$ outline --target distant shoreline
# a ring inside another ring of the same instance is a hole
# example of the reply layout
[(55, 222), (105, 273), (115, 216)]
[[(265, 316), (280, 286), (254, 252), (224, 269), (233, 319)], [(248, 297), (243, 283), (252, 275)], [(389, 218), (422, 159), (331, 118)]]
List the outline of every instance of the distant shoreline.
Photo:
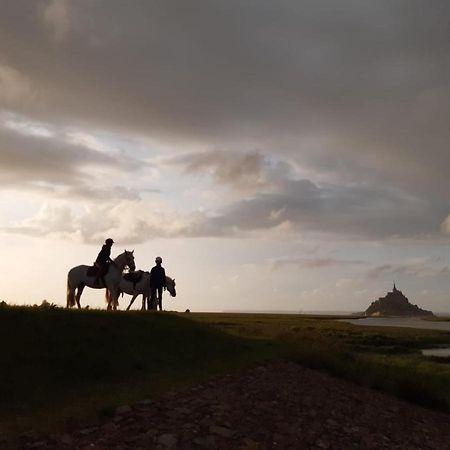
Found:
[[(337, 316), (362, 315), (365, 313), (362, 311), (301, 311), (297, 311), (289, 310), (285, 311), (281, 310), (222, 310), (216, 312), (220, 313), (247, 314), (281, 314), (304, 315), (330, 315)], [(450, 316), (450, 311), (448, 312), (435, 312), (434, 315), (440, 317), (444, 316), (445, 317)]]
[(349, 315), (359, 314), (362, 312), (354, 311), (300, 311), (286, 310), (288, 311), (280, 310), (221, 310), (220, 313), (250, 314), (282, 314), (305, 315), (344, 315), (348, 316)]

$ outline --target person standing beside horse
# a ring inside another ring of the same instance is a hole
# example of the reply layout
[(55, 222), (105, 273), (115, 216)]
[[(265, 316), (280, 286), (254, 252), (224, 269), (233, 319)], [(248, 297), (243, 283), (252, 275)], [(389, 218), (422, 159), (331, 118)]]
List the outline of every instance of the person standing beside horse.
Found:
[(161, 312), (162, 308), (162, 293), (163, 289), (166, 290), (166, 277), (165, 270), (162, 266), (162, 258), (158, 256), (155, 260), (156, 265), (151, 269), (150, 276), (150, 295), (148, 309), (152, 309), (153, 305), (158, 305)]
[(98, 268), (98, 272), (94, 284), (98, 285), (100, 280), (103, 279), (104, 275), (107, 273), (109, 264), (113, 262), (111, 258), (111, 248), (114, 242), (112, 238), (108, 238), (100, 251), (94, 264)]

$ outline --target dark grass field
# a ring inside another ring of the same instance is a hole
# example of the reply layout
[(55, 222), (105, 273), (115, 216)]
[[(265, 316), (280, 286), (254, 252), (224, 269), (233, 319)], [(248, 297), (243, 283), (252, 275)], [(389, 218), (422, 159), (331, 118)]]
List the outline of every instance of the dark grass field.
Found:
[(336, 321), (329, 317), (253, 314), (160, 313), (84, 311), (43, 308), (0, 308), (0, 427), (5, 435), (15, 435), (29, 429), (59, 430), (95, 420), (111, 414), (116, 406), (138, 400), (155, 397), (168, 390), (179, 389), (219, 373), (228, 372), (267, 359), (278, 357), (288, 358), (313, 368), (318, 368), (360, 384), (373, 387), (433, 408), (450, 411), (450, 365), (447, 361), (423, 357), (419, 349), (450, 344), (450, 333), (402, 328), (362, 327)]
[(216, 373), (227, 371), (280, 354), (280, 345), (270, 341), (265, 342), (239, 338), (194, 321), (188, 320), (183, 315), (154, 313), (133, 313), (31, 308), (2, 308), (0, 313), (0, 429), (11, 435), (30, 428), (57, 428), (74, 425), (80, 420), (92, 420), (97, 415), (108, 414), (119, 404), (155, 396), (164, 391), (185, 386)]

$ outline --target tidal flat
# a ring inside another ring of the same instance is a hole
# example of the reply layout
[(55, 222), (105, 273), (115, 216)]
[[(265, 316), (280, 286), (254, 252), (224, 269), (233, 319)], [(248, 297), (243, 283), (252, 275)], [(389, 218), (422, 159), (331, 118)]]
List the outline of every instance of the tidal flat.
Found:
[(444, 320), (433, 320), (414, 317), (363, 317), (365, 318), (347, 319), (341, 319), (342, 321), (360, 326), (374, 326), (397, 327), (403, 327), (419, 329), (424, 329), (450, 331), (450, 321)]

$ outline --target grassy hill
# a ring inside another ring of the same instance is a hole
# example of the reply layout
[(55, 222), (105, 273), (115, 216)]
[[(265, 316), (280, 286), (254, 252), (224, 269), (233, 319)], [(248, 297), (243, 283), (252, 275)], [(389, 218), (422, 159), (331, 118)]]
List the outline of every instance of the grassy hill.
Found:
[(93, 419), (98, 412), (108, 414), (112, 408), (119, 404), (154, 396), (166, 390), (187, 385), (216, 373), (226, 371), (272, 356), (279, 351), (274, 343), (239, 338), (175, 314), (132, 313), (97, 311), (87, 311), (17, 307), (0, 309), (0, 427), (11, 432), (32, 428), (60, 427), (81, 419)]

